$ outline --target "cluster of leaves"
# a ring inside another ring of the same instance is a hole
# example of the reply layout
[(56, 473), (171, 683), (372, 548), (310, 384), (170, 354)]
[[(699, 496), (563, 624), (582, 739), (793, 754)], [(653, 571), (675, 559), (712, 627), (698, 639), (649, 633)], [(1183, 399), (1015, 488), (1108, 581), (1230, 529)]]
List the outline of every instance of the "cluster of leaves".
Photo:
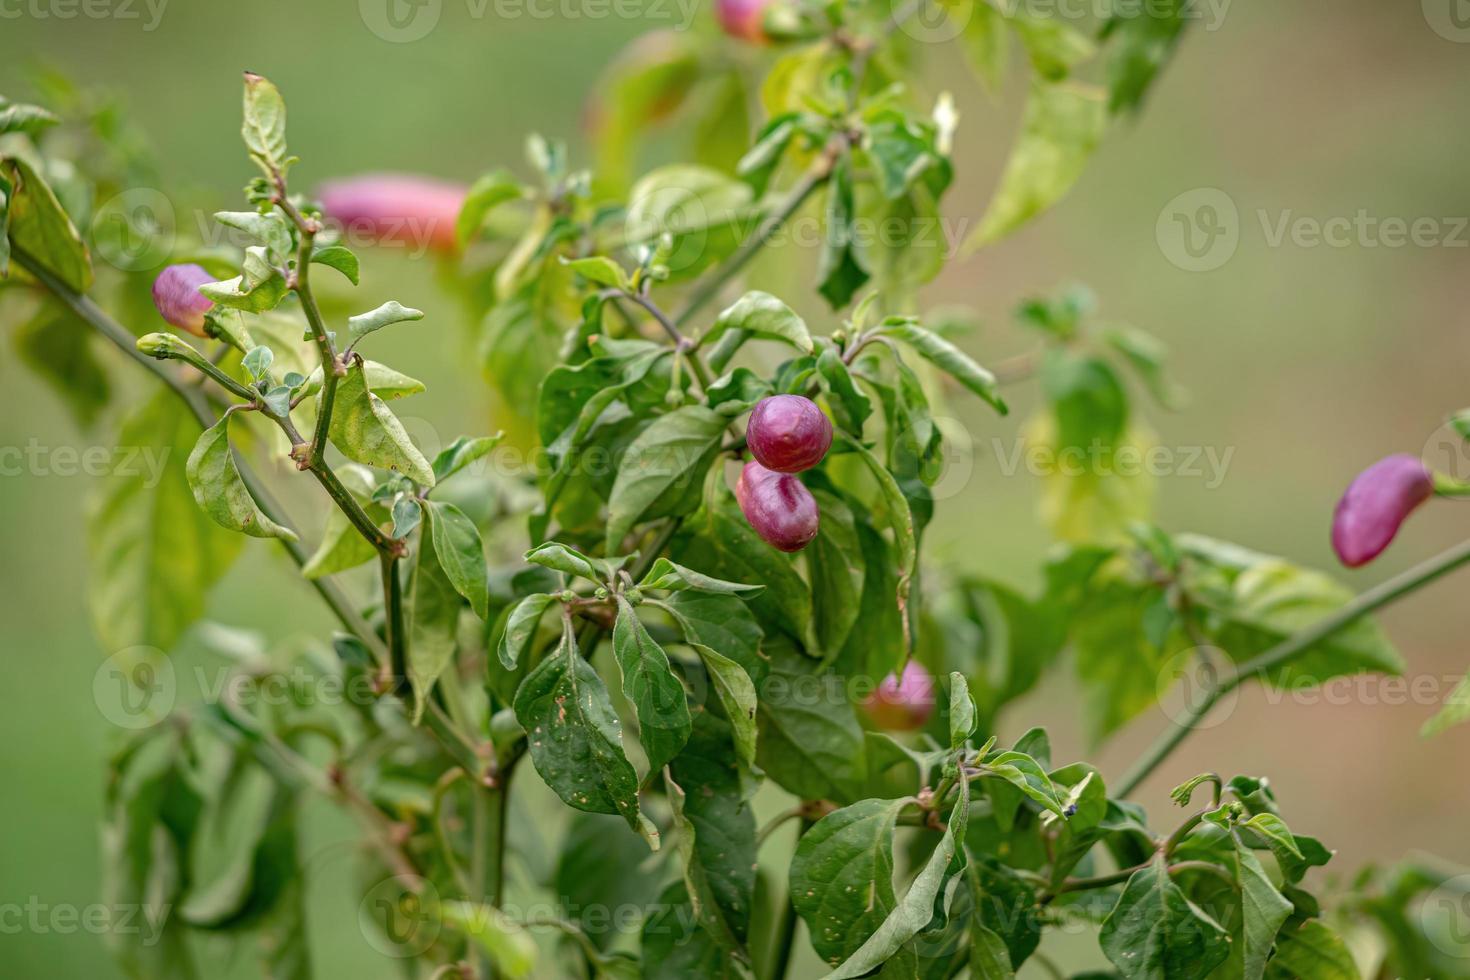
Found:
[[(120, 445), (177, 448), (156, 486), (122, 473), (108, 479), (92, 522), (95, 613), (106, 644), (174, 649), (249, 536), (278, 539), (342, 621), (343, 635), (290, 657), (234, 647), (245, 680), (295, 678), (283, 702), (256, 706), (227, 695), (129, 742), (112, 762), (106, 838), (110, 885), (118, 902), (173, 909), (161, 943), (118, 950), (133, 976), (195, 976), (198, 933), (259, 937), (271, 976), (309, 977), (297, 821), (307, 792), (332, 798), (362, 821), (367, 892), (392, 875), (393, 899), (367, 908), (374, 935), (420, 966), (528, 976), (544, 958), (558, 974), (646, 978), (784, 976), (797, 922), (832, 976), (1009, 977), (1035, 956), (1046, 928), (1084, 922), (1121, 978), (1356, 977), (1356, 967), (1304, 882), (1331, 855), (1316, 839), (1288, 830), (1264, 779), (1198, 777), (1175, 793), (1181, 807), (1206, 785), (1212, 801), (1166, 837), (1086, 762), (1054, 767), (1046, 732), (1034, 728), (1007, 751), (978, 738), (1069, 648), (1089, 699), (1093, 734), (1107, 736), (1195, 674), (1216, 694), (1222, 669), (1288, 687), (1401, 664), (1380, 630), (1363, 619), (1275, 661), (1279, 645), (1352, 599), (1327, 577), (1242, 548), (1150, 526), (1152, 487), (1092, 472), (1051, 482), (1042, 509), (1065, 546), (1048, 563), (1040, 597), (976, 578), (952, 582), (919, 562), (948, 448), (936, 409), (953, 388), (1006, 413), (998, 379), (957, 345), (947, 317), (920, 314), (916, 291), (943, 267), (944, 248), (912, 238), (862, 236), (864, 221), (919, 231), (952, 183), (953, 99), (917, 97), (916, 43), (886, 11), (837, 2), (796, 12), (758, 92), (764, 120), (747, 121), (748, 66), (696, 34), (646, 37), (614, 65), (599, 118), (598, 174), (572, 169), (566, 147), (533, 137), (531, 183), (498, 169), (475, 182), (460, 213), (461, 279), (510, 440), (540, 448), (542, 465), (526, 480), (484, 466), (500, 436), (461, 437), (430, 460), (389, 406), (424, 385), (357, 352), (377, 330), (423, 318), (398, 302), (338, 309), (317, 295), (359, 280), (359, 265), (309, 198), (291, 191), (283, 99), (267, 80), (247, 74), (243, 138), (261, 174), (246, 188), (250, 210), (215, 215), (248, 242), (240, 253), (173, 252), (212, 271), (204, 352), (164, 332), (134, 338), (82, 297), (105, 290), (134, 327), (149, 274), (92, 267), (118, 222), (89, 220), (88, 195), (128, 181), (123, 152), (102, 173), (80, 173), (43, 141), (56, 116), (0, 101), (0, 264), (8, 289), (43, 305), (21, 343), (86, 422), (107, 402), (107, 376), (88, 346), (94, 327), (137, 353), (172, 387), (122, 420)], [(983, 79), (998, 85), (1013, 37), (1029, 61), (1029, 101), (1010, 162), (972, 245), (989, 245), (1054, 203), (1074, 182), (1109, 121), (1135, 109), (1181, 34), (1184, 4), (1120, 5), (1092, 39), (1067, 23), (987, 0), (944, 4)], [(1054, 456), (1144, 444), (1122, 377), (1128, 368), (1165, 407), (1178, 403), (1156, 340), (1133, 329), (1093, 325), (1091, 297), (1073, 290), (1018, 311), (1043, 342), (1034, 362), (1046, 404), (1027, 436)], [(831, 454), (801, 477), (822, 513), (817, 539), (795, 559), (768, 546), (743, 519), (726, 472), (743, 453), (742, 419), (763, 398), (779, 392), (817, 399), (837, 432)], [(771, 292), (728, 288), (781, 226), (805, 214), (823, 227), (814, 284), (839, 325), (824, 332)], [(914, 657), (945, 682), (928, 731), (902, 740), (866, 725), (853, 695)], [(1401, 935), (1390, 959), (1408, 974), (1449, 975), (1402, 926), (1423, 879), (1363, 884), (1351, 910)], [(250, 466), (268, 453), (310, 474), (333, 504), (312, 552)], [(793, 798), (803, 828), (788, 868), (763, 860), (752, 798), (760, 789)], [(692, 162), (657, 167), (633, 182), (635, 135), (699, 110)], [(554, 858), (508, 790), (523, 757), (535, 768), (514, 784), (561, 800), (568, 829)], [(522, 855), (518, 889), (551, 895), (559, 914), (535, 919), (508, 913), (506, 837)], [(637, 906), (636, 943), (599, 930), (588, 908)], [(375, 561), (373, 599), (344, 592)], [(404, 938), (394, 918), (409, 911), (433, 929)], [(94, 115), (93, 135), (125, 148), (118, 126)], [(313, 269), (342, 277), (321, 290)], [(546, 926), (566, 942), (531, 941)]]

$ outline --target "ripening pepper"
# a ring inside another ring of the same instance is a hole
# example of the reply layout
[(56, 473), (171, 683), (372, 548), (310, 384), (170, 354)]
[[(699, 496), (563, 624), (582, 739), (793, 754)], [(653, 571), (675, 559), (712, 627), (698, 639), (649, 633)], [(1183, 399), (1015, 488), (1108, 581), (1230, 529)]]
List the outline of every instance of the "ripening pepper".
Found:
[(1387, 548), (1408, 516), (1435, 493), (1434, 474), (1417, 458), (1402, 453), (1384, 458), (1361, 472), (1351, 483), (1337, 504), (1332, 525), (1332, 545), (1341, 562), (1348, 567), (1358, 567), (1369, 562)]
[(199, 286), (216, 281), (216, 277), (197, 264), (175, 264), (164, 268), (155, 279), (152, 288), (153, 301), (162, 318), (172, 326), (200, 337), (206, 336), (204, 322), (205, 314), (215, 305), (199, 291)]

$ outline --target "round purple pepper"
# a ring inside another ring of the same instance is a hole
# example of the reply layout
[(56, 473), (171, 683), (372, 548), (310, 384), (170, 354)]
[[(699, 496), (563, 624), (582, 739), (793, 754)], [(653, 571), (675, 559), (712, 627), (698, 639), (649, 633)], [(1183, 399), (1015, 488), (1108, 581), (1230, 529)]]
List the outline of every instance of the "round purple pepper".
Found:
[(1353, 480), (1337, 504), (1332, 525), (1332, 545), (1341, 562), (1348, 567), (1359, 567), (1377, 557), (1392, 541), (1404, 520), (1435, 492), (1433, 475), (1418, 458), (1400, 453), (1383, 459), (1366, 469)]
[(768, 469), (783, 473), (797, 473), (811, 468), (821, 462), (832, 444), (833, 429), (830, 421), (813, 400), (797, 395), (783, 394), (765, 398), (756, 405), (751, 414), (746, 433), (748, 446), (755, 459)]
[(819, 525), (819, 510), (813, 494), (796, 477), (768, 469), (755, 460), (745, 463), (736, 486), (736, 498), (747, 521), (762, 539), (782, 551), (793, 552), (801, 550), (815, 538)]
[(175, 264), (164, 268), (156, 278), (152, 287), (152, 297), (156, 308), (164, 320), (175, 327), (200, 337), (206, 336), (204, 322), (205, 314), (214, 306), (213, 302), (199, 292), (199, 286), (216, 281), (216, 277), (197, 264)]
[(769, 42), (764, 27), (765, 10), (773, 0), (716, 0), (715, 9), (716, 16), (724, 32), (729, 36), (758, 44)]

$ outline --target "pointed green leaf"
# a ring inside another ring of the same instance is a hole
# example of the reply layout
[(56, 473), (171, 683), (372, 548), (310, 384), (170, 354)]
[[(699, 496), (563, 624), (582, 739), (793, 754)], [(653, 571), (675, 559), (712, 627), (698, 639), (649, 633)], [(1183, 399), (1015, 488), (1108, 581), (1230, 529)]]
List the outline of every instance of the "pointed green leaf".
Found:
[(528, 675), (517, 690), (514, 701), (515, 717), (527, 734), (530, 757), (536, 769), (548, 786), (570, 807), (591, 812), (618, 813), (657, 850), (659, 837), (657, 830), (638, 810), (638, 775), (624, 753), (619, 722), (604, 685), (595, 670), (580, 656), (570, 630), (565, 628), (561, 645)]
[(362, 360), (354, 359), (345, 376), (339, 381), (329, 429), (330, 440), (348, 458), (360, 463), (402, 473), (424, 486), (432, 487), (436, 480), (428, 462), (413, 443), (403, 426), (381, 399), (369, 390)]
[(704, 592), (744, 596), (754, 596), (763, 591), (766, 586), (735, 583), (711, 577), (676, 564), (663, 557), (659, 557), (644, 577), (636, 586), (640, 589), (650, 589), (676, 591), (691, 589)]
[(414, 691), (414, 723), (419, 723), (437, 679), (452, 662), (456, 651), (461, 597), (445, 573), (435, 537), (432, 533), (420, 533), (417, 553), (407, 587), (408, 675)]
[(283, 171), (288, 163), (285, 134), (286, 112), (284, 102), (275, 86), (263, 77), (246, 71), (245, 79), (242, 136), (249, 153), (269, 178), (276, 171)]
[(81, 236), (50, 187), (30, 165), (23, 160), (0, 157), (0, 175), (8, 189), (8, 245), (25, 252), (41, 266), (77, 292), (86, 292), (94, 282), (89, 252)]
[(1003, 415), (1008, 413), (1008, 407), (999, 394), (996, 377), (949, 341), (908, 318), (887, 318), (880, 329), (882, 334), (893, 337), (910, 347), (927, 360), (956, 379), (970, 391), (997, 409)]
[(1240, 936), (1242, 963), (1241, 980), (1262, 980), (1278, 931), (1291, 913), (1294, 906), (1273, 885), (1259, 861), (1250, 850), (1236, 840), (1237, 880), (1241, 894), (1242, 923)]
[(685, 689), (673, 672), (665, 651), (652, 639), (633, 608), (620, 594), (617, 598), (618, 612), (613, 631), (613, 649), (621, 672), (623, 693), (636, 710), (639, 726), (639, 737), (649, 761), (649, 772), (656, 773), (675, 756), (689, 738), (691, 722)]
[(803, 353), (813, 353), (814, 344), (805, 322), (783, 302), (770, 294), (751, 290), (720, 314), (711, 328), (700, 340), (701, 345), (710, 343), (729, 330), (737, 330), (749, 335), (788, 343)]
[(1229, 935), (1205, 912), (1191, 902), (1171, 880), (1165, 855), (1158, 853), (1152, 862), (1130, 877), (1121, 896), (1103, 924), (1099, 939), (1103, 951), (1125, 980), (1202, 980), (1229, 955)]
[(424, 316), (423, 311), (404, 307), (395, 301), (388, 301), (374, 310), (348, 318), (348, 327), (349, 347), (354, 347), (364, 336), (395, 323), (421, 320)]
[(703, 406), (688, 405), (655, 419), (628, 447), (624, 454), (608, 500), (606, 544), (608, 553), (619, 553), (624, 538), (640, 521), (690, 512), (697, 503), (703, 479), (720, 444), (728, 419)]
[(355, 286), (360, 283), (360, 265), (358, 256), (346, 247), (339, 244), (316, 249), (310, 259), (311, 263), (324, 265), (337, 270)]
[(556, 598), (550, 594), (536, 593), (521, 599), (510, 613), (497, 648), (498, 657), (502, 665), (508, 670), (515, 670), (521, 657), (525, 654), (535, 637), (544, 613), (556, 602)]
[(425, 505), (436, 554), (445, 573), (457, 592), (469, 602), (476, 615), (483, 620), (488, 617), (488, 575), (481, 534), (473, 522), (455, 505), (426, 500)]
[(487, 455), (502, 441), (505, 433), (498, 433), (494, 436), (470, 438), (462, 436), (457, 438), (436, 456), (431, 464), (437, 481), (441, 482)]
[(262, 513), (240, 477), (228, 436), (231, 413), (226, 413), (219, 421), (201, 435), (187, 461), (186, 474), (196, 502), (219, 526), (255, 537), (277, 537), (292, 541), (298, 540), (295, 532), (276, 523)]

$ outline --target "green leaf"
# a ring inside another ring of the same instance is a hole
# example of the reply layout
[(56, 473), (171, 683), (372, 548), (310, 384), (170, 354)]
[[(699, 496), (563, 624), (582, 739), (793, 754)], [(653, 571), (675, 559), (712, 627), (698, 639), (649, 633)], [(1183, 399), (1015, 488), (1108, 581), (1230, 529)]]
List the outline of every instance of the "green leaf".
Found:
[(587, 579), (604, 585), (612, 576), (612, 568), (606, 561), (589, 557), (576, 550), (559, 542), (547, 542), (525, 553), (524, 560), (570, 575)]
[(240, 476), (228, 436), (231, 413), (226, 413), (219, 421), (201, 435), (187, 461), (186, 468), (187, 478), (197, 504), (220, 526), (255, 537), (276, 537), (291, 541), (298, 540), (295, 532), (274, 522), (260, 510)]
[[(1182, 534), (1175, 539), (1180, 550), (1216, 567), (1229, 581), (1229, 590), (1201, 590), (1197, 600), (1227, 620), (1214, 635), (1214, 641), (1238, 661), (1246, 660), (1342, 608), (1355, 597), (1353, 592), (1327, 575), (1294, 565), (1281, 559), (1232, 546), (1228, 551), (1221, 551), (1211, 539)], [(1398, 673), (1404, 668), (1403, 659), (1374, 620), (1362, 618), (1306, 649), (1288, 665), (1271, 671), (1267, 678), (1277, 686), (1300, 687), (1323, 683), (1333, 677), (1367, 671)]]
[(213, 217), (216, 221), (225, 226), (242, 232), (253, 242), (266, 248), (269, 256), (269, 262), (280, 263), (294, 253), (290, 228), (284, 216), (275, 211), (265, 214), (253, 211), (243, 212), (216, 212)]
[(499, 660), (507, 670), (515, 670), (521, 657), (525, 654), (535, 638), (543, 615), (556, 601), (556, 597), (543, 593), (535, 593), (520, 600), (511, 611), (497, 648)]
[(769, 120), (755, 139), (748, 150), (737, 162), (736, 173), (750, 184), (754, 193), (758, 197), (764, 194), (779, 163), (798, 131), (799, 113), (784, 113)]
[(696, 505), (704, 476), (718, 448), (728, 420), (704, 406), (688, 405), (655, 419), (628, 447), (624, 455), (608, 501), (606, 546), (609, 553), (619, 553), (624, 538), (640, 521), (687, 513)]
[(515, 694), (514, 709), (517, 720), (527, 733), (529, 750), (534, 767), (548, 785), (569, 807), (590, 812), (618, 813), (657, 850), (659, 837), (657, 829), (638, 811), (637, 774), (623, 751), (620, 727), (607, 691), (594, 669), (582, 658), (569, 629), (564, 629), (561, 645), (527, 676)]
[(435, 457), (431, 464), (437, 482), (441, 482), (487, 455), (504, 439), (504, 433), (498, 433), (493, 436), (471, 438), (462, 436), (458, 437)]
[(247, 150), (268, 178), (285, 169), (288, 162), (285, 134), (286, 112), (284, 102), (275, 86), (264, 78), (251, 72), (245, 72), (245, 80), (242, 134)]
[(841, 650), (860, 614), (860, 599), (865, 579), (865, 562), (852, 511), (839, 496), (817, 488), (813, 493), (821, 514), (818, 535), (804, 551), (812, 590), (814, 634), (824, 657), (832, 660)]
[(817, 270), (818, 290), (835, 310), (846, 306), (857, 291), (868, 281), (869, 275), (857, 258), (850, 158), (844, 154), (837, 162), (829, 179), (825, 209), (825, 238)]
[(950, 702), (949, 709), (950, 745), (951, 749), (960, 749), (975, 732), (978, 722), (973, 698), (969, 694), (967, 681), (964, 676), (958, 672), (950, 672)]
[(1009, 17), (1025, 48), (1035, 70), (1044, 79), (1055, 82), (1066, 78), (1074, 67), (1092, 57), (1097, 48), (1089, 38), (1066, 24), (1060, 17), (1032, 15), (1016, 7)]
[(461, 603), (460, 595), (443, 568), (447, 557), (439, 551), (439, 536), (431, 533), (420, 533), (418, 551), (407, 586), (407, 629), (409, 636), (408, 675), (415, 694), (414, 723), (419, 723), (434, 686), (442, 673), (452, 663), (457, 646), (458, 626)]
[(1043, 927), (1042, 914), (1036, 889), (1028, 880), (1006, 865), (990, 858), (978, 858), (969, 862), (968, 873), (974, 898), (976, 920), (1003, 939), (1012, 967), (1019, 969), (1039, 945)]
[(196, 441), (201, 428), (174, 393), (163, 390), (122, 420), (116, 444), (130, 448), (100, 485), (88, 518), (90, 580), (87, 594), (95, 628), (106, 649), (117, 650), (142, 644), (168, 651), (187, 627), (203, 615), (208, 589), (228, 571), (244, 540), (223, 530), (194, 503), (186, 476), (183, 448)]
[(46, 109), (33, 105), (12, 102), (0, 96), (0, 135), (16, 132), (34, 136), (43, 130), (60, 122), (58, 117)]
[(471, 939), (487, 954), (499, 974), (518, 980), (533, 975), (538, 957), (537, 945), (525, 929), (500, 910), (486, 904), (457, 900), (441, 902), (437, 910), (442, 920)]
[(753, 596), (763, 592), (765, 585), (752, 585), (730, 582), (711, 577), (674, 563), (663, 557), (659, 557), (641, 581), (637, 584), (637, 588), (673, 591), (693, 590), (710, 593), (743, 596)]
[[(316, 579), (367, 563), (379, 556), (376, 547), (366, 539), (340, 508), (334, 506), (329, 509), (319, 547), (302, 569), (303, 576), (309, 579)], [(364, 507), (373, 523), (381, 525), (389, 518), (382, 506), (370, 500), (374, 488), (372, 472), (356, 464), (348, 464), (336, 469), (339, 479)]]
[(997, 381), (994, 375), (949, 341), (907, 318), (890, 317), (880, 326), (881, 334), (893, 337), (910, 347), (927, 360), (957, 380), (967, 389), (990, 404), (1003, 415), (1008, 413), (1008, 407), (998, 391)]
[(593, 284), (631, 292), (633, 287), (624, 269), (613, 260), (605, 256), (593, 256), (574, 260), (562, 256), (560, 262), (571, 271), (579, 275)]
[(795, 910), (807, 924), (811, 943), (818, 956), (831, 967), (842, 963), (858, 951), (898, 904), (893, 885), (893, 842), (899, 813), (915, 802), (912, 798), (893, 800), (867, 799), (827, 814), (801, 837), (790, 865), (789, 892)]
[(1123, 356), (1143, 382), (1157, 402), (1164, 408), (1175, 409), (1181, 407), (1186, 398), (1185, 392), (1170, 380), (1165, 371), (1167, 348), (1151, 334), (1135, 328), (1116, 326), (1105, 329), (1101, 335), (1103, 341)]
[(1241, 894), (1242, 923), (1240, 935), (1236, 941), (1241, 947), (1242, 965), (1241, 980), (1261, 980), (1278, 931), (1291, 913), (1294, 907), (1274, 886), (1257, 858), (1237, 839), (1236, 843), (1237, 881)]
[(1057, 347), (1047, 350), (1039, 372), (1042, 390), (1051, 403), (1056, 422), (1056, 443), (1059, 449), (1076, 448), (1090, 452), (1095, 445), (1110, 448), (1117, 445), (1127, 426), (1129, 411), (1127, 394), (1112, 367), (1100, 358), (1075, 353), (1068, 348)]
[(644, 921), (641, 939), (644, 960), (641, 980), (749, 980), (751, 973), (748, 967), (730, 955), (699, 923), (684, 882), (679, 881), (669, 885), (652, 906), (651, 913)]
[(310, 258), (311, 263), (325, 265), (338, 271), (343, 275), (355, 286), (360, 284), (360, 266), (358, 257), (347, 247), (340, 245), (331, 245), (314, 250)]
[(752, 678), (758, 680), (764, 676), (765, 664), (759, 653), (764, 632), (744, 602), (734, 596), (688, 590), (674, 593), (664, 600), (651, 600), (671, 615), (686, 637), (692, 642), (709, 647), (734, 660), (748, 672)]
[(645, 175), (631, 188), (625, 226), (629, 243), (655, 244), (665, 235), (672, 236), (672, 249), (666, 265), (677, 274), (692, 274), (732, 253), (749, 227), (752, 195), (749, 186), (712, 168), (677, 163), (656, 169)]
[(52, 189), (28, 163), (20, 159), (0, 157), (0, 176), (8, 187), (8, 240), (11, 247), (25, 252), (42, 267), (77, 292), (86, 292), (93, 284), (93, 272), (89, 252), (80, 234), (59, 202)]
[(996, 933), (985, 926), (976, 916), (970, 922), (970, 941), (969, 960), (970, 976), (976, 980), (1014, 980), (1015, 975), (1005, 943)]
[(1258, 835), (1264, 839), (1273, 851), (1281, 853), (1283, 857), (1288, 855), (1299, 860), (1303, 860), (1303, 855), (1292, 834), (1280, 817), (1270, 813), (1258, 813), (1242, 824), (1242, 829)]
[[(930, 925), (932, 919), (943, 910), (943, 891), (950, 877), (964, 867), (966, 861), (963, 849), (970, 803), (968, 780), (960, 779), (957, 801), (939, 842), (903, 897), (888, 913), (881, 923), (849, 957), (828, 976), (829, 980), (856, 980), (896, 957), (909, 941)], [(809, 925), (814, 931), (817, 925), (809, 920)]]
[(685, 689), (673, 672), (666, 653), (652, 638), (625, 597), (620, 594), (617, 598), (618, 612), (613, 631), (613, 650), (621, 671), (623, 693), (636, 710), (639, 726), (639, 737), (648, 758), (649, 772), (656, 773), (675, 756), (688, 740), (692, 728)]
[(374, 310), (348, 318), (348, 348), (354, 347), (364, 336), (395, 323), (421, 320), (425, 316), (422, 311), (404, 307), (395, 301), (388, 301)]
[(778, 785), (803, 799), (829, 799), (841, 802), (858, 798), (867, 769), (865, 740), (841, 676), (823, 669), (817, 662), (781, 644), (768, 643), (765, 649), (771, 660), (770, 676), (760, 689), (758, 763)]
[(701, 345), (710, 343), (727, 331), (736, 330), (752, 336), (785, 342), (803, 353), (813, 353), (814, 344), (805, 322), (783, 302), (770, 294), (759, 291), (750, 291), (719, 314), (713, 326), (700, 340)]
[(428, 462), (414, 444), (397, 418), (378, 396), (370, 391), (362, 360), (354, 359), (345, 376), (339, 381), (329, 429), (330, 440), (347, 458), (360, 463), (402, 473), (424, 486), (431, 487), (435, 484), (434, 473)]
[(1111, 39), (1108, 67), (1110, 113), (1118, 114), (1137, 111), (1141, 106), (1149, 88), (1176, 48), (1187, 20), (1186, 15), (1190, 9), (1186, 0), (1167, 0), (1163, 3), (1141, 5), (1118, 4), (1111, 20), (1105, 27), (1105, 35)]
[(992, 243), (1009, 234), (1056, 203), (1075, 184), (1105, 128), (1106, 116), (1102, 93), (1078, 84), (1034, 82), (1020, 133), (984, 218), (965, 243), (965, 250), (972, 250)]
[(215, 303), (249, 313), (264, 313), (275, 309), (285, 297), (288, 291), (284, 278), (277, 273), (262, 269), (260, 278), (252, 283), (244, 276), (237, 276), (231, 279), (200, 285), (199, 292)]
[(445, 573), (456, 591), (467, 600), (477, 616), (483, 620), (488, 617), (488, 577), (481, 534), (473, 522), (455, 505), (433, 501), (424, 501), (425, 510), (428, 517), (436, 554)]
[(1420, 731), (1421, 737), (1427, 738), (1440, 734), (1448, 729), (1470, 721), (1470, 673), (1459, 682), (1436, 714), (1425, 722)]
[(985, 760), (985, 774), (1003, 779), (1013, 785), (1028, 797), (1060, 817), (1067, 818), (1066, 808), (1057, 794), (1055, 787), (1040, 764), (1034, 759), (1022, 752), (1010, 751)]
[(1329, 927), (1317, 920), (1307, 920), (1298, 927), (1287, 929), (1280, 934), (1276, 954), (1268, 966), (1267, 975), (1272, 980), (1359, 980), (1360, 975), (1352, 955), (1340, 937)]
[(899, 573), (896, 591), (897, 603), (904, 629), (906, 646), (912, 644), (907, 623), (908, 617), (907, 606), (911, 582), (917, 566), (918, 548), (913, 516), (907, 498), (893, 476), (870, 450), (858, 443), (844, 439), (843, 444), (858, 454), (878, 484), (885, 505), (887, 520), (894, 533)]
[(817, 370), (838, 427), (856, 437), (861, 438), (865, 422), (872, 412), (871, 401), (861, 390), (835, 347), (828, 346), (823, 348), (817, 360)]
[(722, 722), (702, 712), (688, 743), (669, 766), (668, 793), (678, 831), (678, 847), (684, 863), (683, 876), (695, 914), (708, 933), (735, 958), (749, 962), (744, 945), (749, 934), (757, 868), (756, 829), (753, 808), (746, 804), (728, 734)]
[(462, 205), (456, 223), (456, 236), (461, 245), (467, 242), (483, 225), (488, 214), (501, 204), (520, 199), (524, 192), (518, 181), (508, 171), (498, 170), (479, 177), (473, 184)]
[(1134, 873), (1104, 923), (1098, 939), (1103, 951), (1125, 980), (1202, 980), (1229, 955), (1229, 935), (1205, 912), (1191, 902), (1171, 880), (1165, 856), (1160, 852), (1148, 866)]

